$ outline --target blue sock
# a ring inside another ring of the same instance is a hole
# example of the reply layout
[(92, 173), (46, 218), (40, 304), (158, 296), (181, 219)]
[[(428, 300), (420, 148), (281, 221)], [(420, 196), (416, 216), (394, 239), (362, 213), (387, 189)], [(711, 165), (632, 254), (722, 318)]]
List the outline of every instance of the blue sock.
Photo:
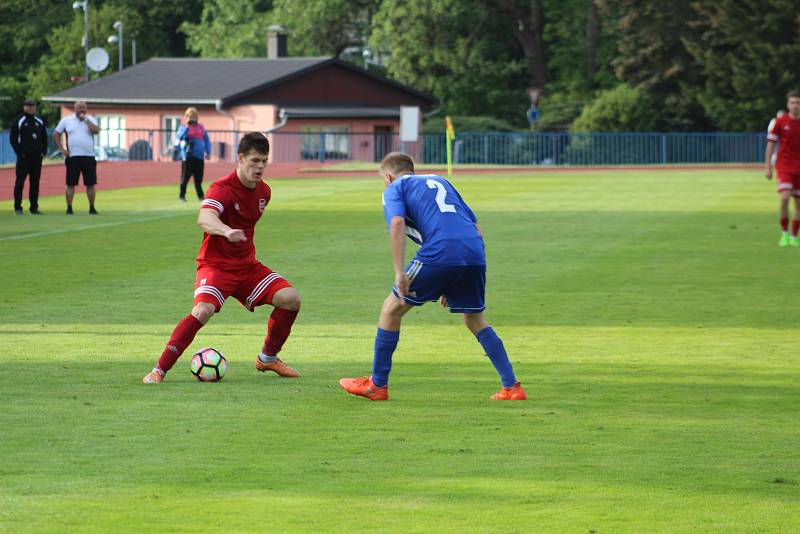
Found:
[(511, 363), (508, 358), (504, 345), (491, 326), (487, 326), (475, 336), (500, 376), (501, 382), (504, 387), (512, 387), (516, 382), (516, 380)]
[(388, 382), (388, 377), (391, 370), (392, 356), (398, 343), (400, 332), (384, 330), (379, 327), (375, 339), (372, 378), (373, 383), (378, 387), (386, 386)]

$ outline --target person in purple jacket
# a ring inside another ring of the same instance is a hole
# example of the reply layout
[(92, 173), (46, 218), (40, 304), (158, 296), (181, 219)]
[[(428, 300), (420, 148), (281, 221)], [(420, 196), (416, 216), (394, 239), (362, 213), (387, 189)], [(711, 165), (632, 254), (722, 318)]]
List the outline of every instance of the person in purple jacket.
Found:
[(210, 159), (211, 151), (211, 143), (206, 129), (198, 120), (199, 116), (196, 108), (188, 107), (184, 114), (185, 125), (181, 125), (176, 135), (176, 148), (180, 148), (182, 157), (181, 178), (179, 197), (181, 201), (186, 201), (186, 191), (189, 178), (193, 177), (198, 200), (204, 200), (202, 185), (204, 170), (204, 159)]

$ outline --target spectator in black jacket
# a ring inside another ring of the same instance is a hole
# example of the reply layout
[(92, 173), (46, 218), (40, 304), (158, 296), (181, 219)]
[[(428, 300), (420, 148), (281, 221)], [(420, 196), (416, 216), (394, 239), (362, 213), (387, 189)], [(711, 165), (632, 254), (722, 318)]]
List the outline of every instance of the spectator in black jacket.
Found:
[(43, 158), (46, 154), (48, 144), (45, 119), (36, 115), (37, 102), (33, 99), (26, 99), (23, 104), (23, 114), (13, 120), (10, 130), (10, 142), (17, 156), (16, 171), (16, 179), (14, 189), (14, 204), (15, 214), (23, 215), (22, 202), (23, 190), (26, 177), (30, 175), (29, 188), (30, 214), (41, 214), (38, 207), (39, 183)]

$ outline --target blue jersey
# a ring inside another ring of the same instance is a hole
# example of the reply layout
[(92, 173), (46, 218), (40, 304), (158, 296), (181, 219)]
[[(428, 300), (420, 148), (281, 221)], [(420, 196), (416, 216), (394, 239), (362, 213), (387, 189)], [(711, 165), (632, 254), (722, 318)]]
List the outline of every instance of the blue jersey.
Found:
[(436, 175), (406, 175), (392, 182), (385, 190), (383, 196), (384, 214), (388, 225), (393, 217), (398, 216), (404, 217), (407, 235), (422, 248), (416, 253), (416, 259), (424, 264), (446, 266), (486, 265), (483, 240), (476, 226), (477, 218), (454, 187), (445, 179)]

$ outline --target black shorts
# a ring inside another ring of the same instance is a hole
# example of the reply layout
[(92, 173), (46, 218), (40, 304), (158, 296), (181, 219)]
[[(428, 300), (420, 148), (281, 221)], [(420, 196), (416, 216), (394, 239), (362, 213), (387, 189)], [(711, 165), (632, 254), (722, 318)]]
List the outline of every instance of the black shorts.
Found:
[(66, 171), (66, 186), (73, 187), (78, 184), (80, 175), (83, 174), (83, 181), (85, 186), (92, 186), (97, 183), (96, 166), (96, 159), (92, 156), (72, 156), (65, 159)]

